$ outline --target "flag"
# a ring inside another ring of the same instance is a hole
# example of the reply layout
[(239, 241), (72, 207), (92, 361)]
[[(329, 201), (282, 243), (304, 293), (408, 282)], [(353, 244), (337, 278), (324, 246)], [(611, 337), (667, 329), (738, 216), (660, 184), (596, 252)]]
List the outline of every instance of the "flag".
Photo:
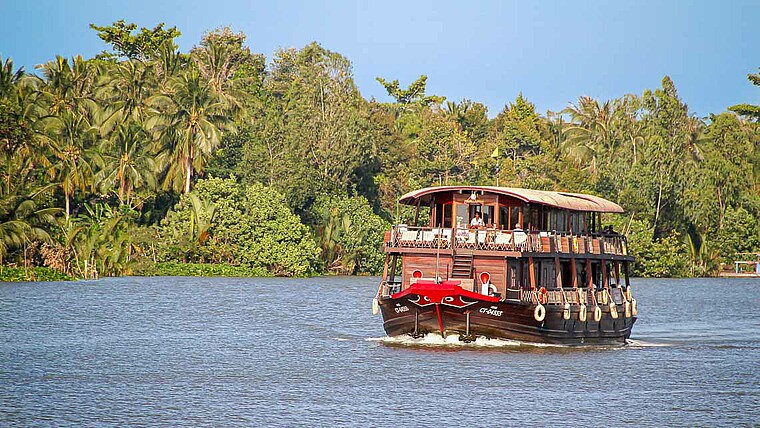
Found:
[(490, 156), (490, 157), (494, 158), (498, 158), (499, 156), (499, 150), (497, 146), (494, 151)]

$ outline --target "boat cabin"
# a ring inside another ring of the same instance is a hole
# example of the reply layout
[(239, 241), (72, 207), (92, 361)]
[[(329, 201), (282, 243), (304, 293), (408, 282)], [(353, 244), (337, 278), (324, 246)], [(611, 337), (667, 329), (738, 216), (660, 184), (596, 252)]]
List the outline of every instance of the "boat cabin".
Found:
[(447, 186), (421, 189), (402, 196), (399, 203), (415, 206), (417, 210), (413, 224), (396, 224), (385, 236), (386, 265), (382, 280), (388, 285), (388, 293), (402, 290), (419, 279), (442, 281), (448, 279), (460, 280), (462, 288), (503, 297), (508, 296), (511, 290), (561, 290), (569, 288), (618, 289), (628, 284), (628, 263), (633, 260), (627, 253), (627, 243), (625, 237), (602, 225), (602, 213), (622, 213), (623, 209), (615, 203), (593, 195), (502, 187), (478, 186)]

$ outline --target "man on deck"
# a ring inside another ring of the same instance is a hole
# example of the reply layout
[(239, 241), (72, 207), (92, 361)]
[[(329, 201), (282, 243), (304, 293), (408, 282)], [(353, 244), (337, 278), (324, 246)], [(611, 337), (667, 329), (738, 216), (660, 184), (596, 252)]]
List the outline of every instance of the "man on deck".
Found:
[(479, 212), (476, 212), (470, 223), (471, 228), (475, 228), (478, 229), (483, 228), (484, 224)]

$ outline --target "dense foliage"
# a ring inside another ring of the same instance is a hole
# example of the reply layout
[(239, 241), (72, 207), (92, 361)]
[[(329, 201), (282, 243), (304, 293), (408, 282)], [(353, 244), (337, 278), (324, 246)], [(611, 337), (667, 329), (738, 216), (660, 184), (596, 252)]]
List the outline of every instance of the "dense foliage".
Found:
[[(410, 209), (397, 205), (398, 196), (412, 189), (439, 184), (492, 184), (594, 193), (620, 203), (628, 215), (603, 219), (628, 235), (632, 254), (638, 257), (633, 273), (648, 276), (713, 275), (737, 253), (760, 251), (758, 182), (760, 175), (758, 120), (760, 107), (744, 104), (702, 119), (691, 114), (667, 75), (658, 88), (602, 102), (583, 95), (561, 112), (539, 113), (522, 93), (490, 119), (485, 106), (472, 100), (448, 101), (443, 96), (426, 94), (426, 76), (405, 87), (396, 80), (377, 79), (394, 101), (387, 104), (363, 98), (353, 80), (350, 60), (317, 44), (277, 51), (270, 63), (246, 46), (246, 37), (227, 28), (211, 31), (188, 53), (179, 52), (174, 40), (181, 32), (161, 24), (151, 29), (120, 21), (108, 26), (91, 26), (111, 48), (91, 59), (58, 57), (38, 67), (38, 76), (15, 68), (10, 58), (0, 62), (0, 264), (23, 267), (46, 266), (73, 277), (92, 278), (105, 275), (140, 274), (245, 275), (378, 274), (382, 268), (381, 241), (390, 221), (409, 221)], [(760, 84), (760, 75), (749, 74), (750, 82)]]

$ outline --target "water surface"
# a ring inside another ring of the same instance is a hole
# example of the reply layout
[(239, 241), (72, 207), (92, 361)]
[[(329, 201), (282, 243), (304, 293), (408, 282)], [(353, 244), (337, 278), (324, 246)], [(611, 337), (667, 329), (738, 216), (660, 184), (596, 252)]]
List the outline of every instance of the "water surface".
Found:
[(634, 294), (639, 303), (639, 316), (630, 345), (620, 348), (577, 348), (523, 345), (515, 342), (482, 340), (466, 345), (431, 337), (420, 340), (384, 338), (381, 317), (371, 315), (371, 299), (376, 290), (377, 278), (334, 277), (299, 279), (174, 278), (119, 278), (67, 283), (0, 284), (0, 426), (131, 425), (198, 426), (416, 426), (440, 424), (470, 426), (548, 425), (685, 426), (760, 425), (760, 279), (634, 280)]

